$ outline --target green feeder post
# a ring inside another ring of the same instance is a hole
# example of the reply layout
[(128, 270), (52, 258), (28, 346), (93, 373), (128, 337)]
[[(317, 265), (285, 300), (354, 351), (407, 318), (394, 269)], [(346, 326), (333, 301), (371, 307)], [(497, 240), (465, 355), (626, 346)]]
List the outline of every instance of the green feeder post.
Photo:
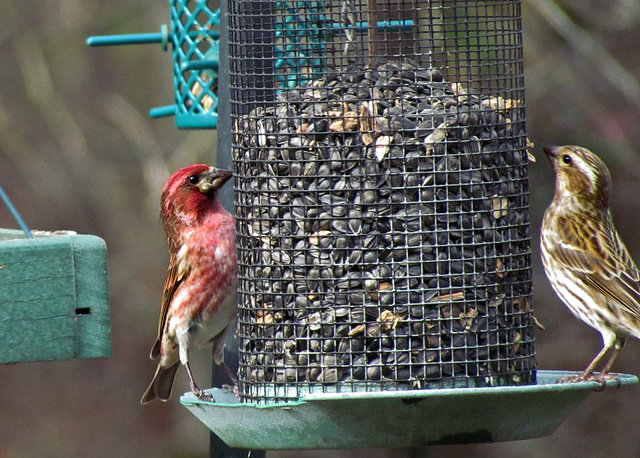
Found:
[[(218, 105), (217, 144), (217, 166), (223, 169), (232, 169), (231, 152), (231, 138), (232, 134), (231, 121), (228, 102), (231, 90), (229, 84), (228, 61), (228, 40), (226, 12), (226, 1), (221, 1), (219, 14), (220, 24), (219, 56), (218, 99), (227, 102)], [(210, 458), (265, 458), (265, 452), (258, 450), (248, 450), (244, 448), (233, 448), (212, 430), (210, 434)], [(237, 373), (238, 361), (238, 347), (234, 334), (228, 338), (225, 350), (225, 362), (233, 371)], [(226, 185), (218, 193), (221, 204), (234, 215), (234, 199), (233, 186)], [(212, 364), (212, 386), (223, 386), (230, 382), (227, 375), (217, 364)]]

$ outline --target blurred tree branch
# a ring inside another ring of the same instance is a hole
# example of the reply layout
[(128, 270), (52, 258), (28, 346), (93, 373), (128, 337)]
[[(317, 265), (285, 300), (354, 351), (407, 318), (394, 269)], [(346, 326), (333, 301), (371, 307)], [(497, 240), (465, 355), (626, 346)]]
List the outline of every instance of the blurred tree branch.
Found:
[(640, 84), (637, 78), (619, 63), (613, 55), (604, 47), (600, 41), (573, 21), (569, 16), (558, 4), (555, 0), (529, 0), (528, 4), (537, 11), (562, 38), (585, 58), (592, 62), (595, 70), (600, 72), (607, 82), (622, 94), (640, 111)]

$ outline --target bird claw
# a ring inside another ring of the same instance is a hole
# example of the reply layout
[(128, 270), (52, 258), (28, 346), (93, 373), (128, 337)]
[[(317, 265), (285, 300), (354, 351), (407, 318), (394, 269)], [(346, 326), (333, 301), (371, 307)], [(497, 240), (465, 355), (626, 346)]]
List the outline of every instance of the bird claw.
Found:
[(198, 399), (205, 402), (215, 402), (215, 400), (213, 396), (203, 391), (198, 389), (199, 390), (194, 390), (193, 392)]
[(615, 374), (606, 373), (604, 374), (598, 374), (593, 376), (595, 379), (599, 384), (601, 388), (598, 391), (605, 388), (606, 384), (606, 381), (609, 380), (614, 381), (616, 384), (616, 388), (620, 388), (622, 384), (621, 380), (619, 375)]
[(598, 387), (595, 391), (601, 391), (605, 389), (607, 380), (614, 380), (617, 384), (618, 389), (621, 385), (621, 380), (619, 376), (615, 374), (605, 373), (600, 373), (596, 374), (592, 374), (588, 375), (583, 374), (575, 375), (569, 377), (565, 377), (558, 380), (557, 383), (568, 383), (591, 382), (593, 381), (598, 383)]
[(239, 389), (237, 385), (232, 385), (224, 384), (223, 383), (222, 388), (227, 390), (234, 394), (237, 397), (235, 398), (239, 398)]
[(575, 383), (584, 382), (585, 378), (583, 374), (579, 374), (581, 375), (575, 375), (567, 377), (564, 377), (556, 381), (558, 382), (555, 382), (559, 384), (570, 383)]

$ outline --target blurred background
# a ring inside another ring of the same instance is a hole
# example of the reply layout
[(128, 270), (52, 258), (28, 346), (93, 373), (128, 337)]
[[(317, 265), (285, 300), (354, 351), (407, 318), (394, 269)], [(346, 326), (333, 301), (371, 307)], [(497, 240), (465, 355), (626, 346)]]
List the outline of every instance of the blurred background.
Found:
[[(0, 6), (0, 181), (32, 228), (49, 230), (66, 229), (102, 237), (108, 244), (114, 357), (108, 359), (0, 365), (0, 457), (108, 457), (183, 457), (208, 455), (208, 430), (179, 403), (177, 394), (189, 390), (185, 372), (179, 371), (173, 400), (141, 407), (138, 402), (156, 368), (147, 355), (155, 338), (161, 295), (168, 258), (158, 215), (159, 194), (170, 172), (190, 163), (215, 161), (215, 131), (178, 131), (172, 118), (150, 120), (148, 109), (173, 103), (171, 55), (155, 45), (91, 49), (85, 45), (86, 36), (155, 31), (169, 20), (168, 2), (153, 0), (2, 0)], [(594, 150), (608, 163), (614, 180), (613, 211), (617, 227), (635, 259), (640, 261), (640, 198), (640, 2), (633, 0), (523, 0), (528, 128), (538, 161), (530, 166), (535, 310), (546, 331), (537, 331), (537, 357), (539, 369), (582, 370), (602, 346), (599, 334), (576, 320), (553, 294), (544, 275), (538, 255), (538, 228), (553, 191), (553, 172), (540, 148), (545, 145), (578, 144)], [(551, 437), (527, 441), (465, 446), (437, 446), (406, 450), (268, 452), (267, 457), (499, 457), (640, 456), (640, 385), (592, 394)], [(640, 342), (631, 339), (614, 366), (615, 371), (640, 374)], [(209, 377), (208, 352), (194, 352), (194, 370), (199, 381)], [(4, 206), (0, 206), (0, 227), (17, 227)]]

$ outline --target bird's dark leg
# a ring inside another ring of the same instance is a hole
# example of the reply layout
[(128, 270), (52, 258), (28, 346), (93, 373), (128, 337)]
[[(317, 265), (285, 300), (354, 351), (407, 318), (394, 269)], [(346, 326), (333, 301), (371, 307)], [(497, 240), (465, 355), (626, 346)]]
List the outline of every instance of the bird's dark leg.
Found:
[(223, 388), (227, 389), (232, 392), (236, 395), (236, 398), (239, 394), (238, 384), (238, 380), (236, 376), (229, 368), (224, 362), (220, 362), (219, 364), (232, 382), (232, 386), (227, 385), (223, 385)]
[(193, 393), (200, 399), (204, 401), (213, 402), (215, 401), (213, 397), (202, 390), (198, 388), (193, 377), (188, 361), (185, 365), (190, 382), (190, 386)]
[(238, 385), (238, 380), (236, 376), (223, 361), (219, 365), (221, 366), (236, 388)]

